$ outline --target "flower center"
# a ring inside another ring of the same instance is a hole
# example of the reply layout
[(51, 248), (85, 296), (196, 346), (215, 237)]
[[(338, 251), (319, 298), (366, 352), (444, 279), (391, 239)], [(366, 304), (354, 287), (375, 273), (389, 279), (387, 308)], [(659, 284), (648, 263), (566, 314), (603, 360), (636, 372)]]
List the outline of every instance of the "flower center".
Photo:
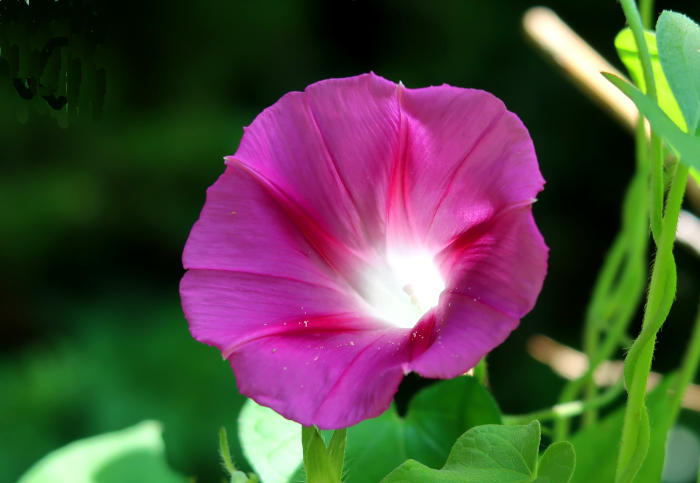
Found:
[(397, 327), (410, 328), (414, 326), (426, 312), (437, 305), (439, 301), (439, 297), (445, 286), (443, 279), (433, 261), (433, 257), (427, 252), (422, 252), (397, 250), (389, 252), (384, 260), (379, 264), (371, 268), (367, 274), (365, 298), (369, 302), (373, 315)]

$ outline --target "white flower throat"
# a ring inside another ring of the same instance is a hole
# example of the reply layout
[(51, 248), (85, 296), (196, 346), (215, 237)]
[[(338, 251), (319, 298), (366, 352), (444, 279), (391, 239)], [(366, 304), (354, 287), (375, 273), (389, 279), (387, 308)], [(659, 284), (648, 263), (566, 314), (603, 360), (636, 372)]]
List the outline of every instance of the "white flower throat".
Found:
[(364, 281), (364, 297), (369, 304), (373, 315), (397, 327), (410, 328), (414, 326), (426, 312), (438, 304), (440, 295), (446, 286), (430, 253), (419, 251), (388, 251), (386, 258), (369, 270)]

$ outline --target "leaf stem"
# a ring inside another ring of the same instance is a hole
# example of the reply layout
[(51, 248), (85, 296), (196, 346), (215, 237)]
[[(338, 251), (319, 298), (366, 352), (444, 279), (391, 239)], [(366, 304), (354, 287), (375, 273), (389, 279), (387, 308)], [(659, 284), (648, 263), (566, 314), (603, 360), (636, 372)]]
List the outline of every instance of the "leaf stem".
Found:
[(644, 27), (648, 29), (651, 28), (654, 10), (654, 0), (640, 0), (640, 10), (642, 23)]

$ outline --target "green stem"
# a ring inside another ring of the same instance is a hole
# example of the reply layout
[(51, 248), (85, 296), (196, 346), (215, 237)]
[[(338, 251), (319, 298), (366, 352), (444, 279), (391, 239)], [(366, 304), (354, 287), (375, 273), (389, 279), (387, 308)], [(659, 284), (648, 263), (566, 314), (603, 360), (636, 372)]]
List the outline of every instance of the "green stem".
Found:
[(654, 0), (640, 0), (640, 10), (642, 23), (645, 28), (650, 29), (652, 24), (654, 9)]
[[(576, 399), (581, 390), (594, 384), (592, 375), (600, 364), (611, 357), (621, 344), (627, 346), (626, 330), (634, 315), (641, 299), (646, 278), (648, 239), (648, 196), (647, 179), (649, 170), (647, 142), (643, 118), (639, 120), (637, 128), (636, 145), (636, 172), (625, 194), (622, 213), (622, 228), (606, 258), (595, 286), (584, 323), (584, 342), (590, 338), (603, 336), (600, 342), (596, 341), (594, 349), (585, 351), (589, 361), (589, 367), (583, 376), (566, 384), (558, 401), (564, 403)], [(561, 418), (556, 421), (554, 429), (555, 441), (566, 440), (569, 430), (569, 419)], [(586, 400), (593, 397), (593, 391), (587, 389), (585, 393)]]
[(503, 415), (503, 420), (504, 424), (513, 425), (526, 424), (534, 420), (547, 421), (562, 418), (567, 419), (581, 414), (591, 407), (599, 408), (613, 402), (622, 392), (624, 387), (622, 378), (617, 383), (601, 394), (590, 400), (586, 401), (571, 401), (557, 404), (549, 408), (529, 413), (516, 415)]
[(642, 23), (645, 28), (650, 29), (652, 24), (654, 9), (654, 0), (640, 0), (640, 10)]
[(625, 15), (628, 24), (634, 36), (642, 66), (644, 78), (646, 86), (646, 94), (654, 100), (657, 99), (656, 89), (652, 66), (651, 59), (646, 43), (644, 35), (644, 27), (639, 12), (636, 7), (634, 0), (621, 0), (621, 5)]
[(648, 445), (648, 419), (646, 415), (645, 398), (648, 375), (650, 370), (656, 335), (666, 319), (675, 295), (676, 281), (675, 264), (672, 251), (678, 219), (688, 174), (688, 168), (677, 163), (668, 198), (666, 213), (663, 219), (660, 240), (655, 258), (642, 326), (642, 330), (632, 347), (625, 362), (625, 378), (628, 388), (628, 398), (616, 474), (616, 483), (631, 481), (644, 459)]
[(663, 171), (663, 147), (662, 142), (658, 135), (652, 132), (650, 143), (650, 204), (650, 223), (652, 235), (658, 247), (660, 237), (663, 214), (663, 200), (664, 194)]
[[(663, 151), (660, 138), (652, 132), (651, 141), (651, 188), (651, 202), (650, 219), (652, 235), (657, 244), (660, 236), (663, 205)], [(628, 24), (633, 34), (642, 66), (646, 93), (652, 100), (656, 101), (657, 94), (651, 59), (647, 46), (644, 33), (644, 26), (638, 10), (633, 0), (620, 0)], [(645, 3), (645, 12), (651, 12), (652, 6)], [(650, 23), (650, 19), (645, 19), (645, 25)], [(646, 13), (647, 17), (652, 14)]]
[(231, 457), (227, 435), (226, 429), (223, 427), (221, 427), (219, 433), (219, 452), (224, 468), (230, 476), (234, 474), (237, 471), (235, 466)]
[(476, 365), (473, 370), (473, 377), (483, 386), (487, 386), (487, 368), (486, 357), (484, 357)]

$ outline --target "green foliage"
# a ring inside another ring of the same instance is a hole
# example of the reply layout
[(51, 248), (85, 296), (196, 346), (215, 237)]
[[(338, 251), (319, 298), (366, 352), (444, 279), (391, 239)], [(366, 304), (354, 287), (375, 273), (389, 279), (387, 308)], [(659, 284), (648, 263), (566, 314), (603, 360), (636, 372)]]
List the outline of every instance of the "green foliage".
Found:
[[(439, 466), (444, 463), (454, 442), (465, 430), (478, 425), (501, 422), (500, 411), (490, 394), (472, 377), (465, 376), (433, 384), (416, 394), (409, 404), (405, 417), (400, 417), (393, 406), (379, 417), (364, 421), (348, 429), (347, 450), (345, 457), (345, 481), (349, 483), (373, 481), (378, 481), (407, 459), (412, 458), (430, 466)], [(302, 449), (299, 445), (299, 425), (285, 419), (269, 409), (247, 402), (242, 411), (239, 420), (239, 436), (244, 453), (255, 470), (266, 483), (297, 481), (304, 476), (299, 468), (302, 461)], [(312, 445), (309, 450), (321, 451), (322, 440), (317, 442), (313, 433), (305, 436)], [(333, 437), (330, 444), (331, 451), (335, 448)], [(342, 452), (338, 450), (333, 453), (339, 456)], [(340, 461), (335, 459), (336, 469)]]
[[(573, 435), (570, 441), (574, 446), (576, 453), (577, 465), (571, 483), (587, 483), (593, 481), (614, 481), (615, 477), (619, 441), (616, 436), (621, 433), (624, 419), (624, 408), (620, 408), (598, 421)], [(654, 483), (660, 481), (664, 458), (664, 447), (666, 439), (666, 431), (665, 426), (669, 403), (669, 390), (672, 386), (673, 378), (667, 376), (662, 381), (647, 397), (647, 404), (650, 428), (649, 453), (634, 481), (638, 483)], [(616, 435), (613, 437), (601, 437), (601, 435)]]
[(299, 467), (302, 460), (302, 449), (300, 445), (300, 424), (284, 418), (271, 409), (260, 405), (249, 399), (244, 405), (239, 415), (238, 436), (244, 456), (265, 483), (287, 483)]
[(113, 483), (132, 481), (147, 481), (153, 483), (185, 483), (186, 478), (175, 473), (166, 464), (160, 424), (152, 421), (146, 421), (126, 429), (80, 440), (52, 452), (40, 460), (20, 478), (19, 483), (67, 482), (74, 483), (86, 482)]
[(383, 483), (424, 482), (466, 483), (517, 482), (567, 483), (574, 469), (575, 459), (573, 446), (567, 442), (561, 442), (551, 445), (543, 455), (538, 466), (538, 453), (540, 441), (540, 422), (534, 421), (525, 426), (482, 425), (471, 429), (459, 438), (453, 447), (444, 466), (439, 470), (428, 467), (411, 459), (404, 463), (382, 480)]
[(553, 483), (570, 481), (576, 462), (576, 456), (573, 446), (568, 442), (561, 441), (551, 444), (540, 458), (537, 470), (538, 477), (536, 481)]
[(347, 430), (345, 429), (334, 431), (328, 446), (328, 457), (332, 468), (334, 472), (339, 478), (342, 473), (344, 462), (347, 439)]
[(327, 448), (318, 428), (304, 426), (302, 429), (302, 439), (303, 459), (306, 476), (306, 481), (310, 483), (340, 483), (342, 474), (347, 434), (347, 430), (343, 429), (334, 431), (329, 445)]
[(26, 121), (30, 108), (40, 114), (51, 113), (63, 127), (79, 116), (97, 119), (101, 117), (104, 102), (107, 80), (106, 71), (95, 52), (99, 41), (95, 34), (95, 24), (100, 16), (96, 2), (79, 8), (66, 1), (42, 2), (11, 1), (5, 2), (0, 15), (0, 75), (1, 82), (11, 84), (16, 94), (9, 107), (15, 111), (20, 120)]
[(664, 10), (657, 21), (657, 32), (659, 48), (659, 57), (670, 86), (683, 114), (690, 133), (700, 134), (700, 26), (683, 14)]
[(348, 483), (359, 483), (369, 481), (378, 481), (405, 460), (411, 458), (429, 466), (438, 467), (444, 463), (453, 444), (464, 431), (475, 426), (492, 423), (497, 424), (501, 422), (500, 411), (490, 394), (473, 377), (465, 376), (451, 380), (439, 382), (421, 391), (410, 401), (407, 412), (402, 419), (393, 407), (378, 418), (365, 421), (350, 429), (347, 455)]
[[(651, 59), (652, 67), (656, 88), (658, 103), (661, 108), (675, 124), (685, 130), (686, 125), (678, 103), (671, 90), (660, 61), (657, 46), (657, 38), (654, 32), (645, 31), (644, 36)], [(627, 69), (633, 81), (642, 91), (646, 92), (646, 85), (636, 43), (631, 28), (626, 28), (619, 32), (615, 39), (615, 46), (619, 56)]]
[(237, 469), (233, 462), (230, 451), (229, 446), (227, 433), (225, 428), (221, 426), (219, 433), (219, 453), (222, 463), (224, 469), (230, 478), (230, 483), (258, 483), (259, 480), (256, 474), (247, 474)]
[[(680, 130), (699, 135), (700, 123), (700, 56), (696, 55), (700, 47), (700, 27), (685, 15), (668, 11), (663, 11), (657, 23), (657, 33), (644, 31), (646, 45), (650, 55), (656, 90), (658, 106)], [(641, 90), (645, 92), (645, 82), (638, 50), (631, 29), (625, 28), (616, 37), (615, 46), (632, 79)], [(691, 168), (690, 174), (700, 184), (700, 172), (697, 167), (690, 164)], [(666, 124), (663, 120), (656, 119), (655, 131), (659, 130), (659, 123)], [(647, 105), (647, 110), (655, 111), (650, 102), (644, 101)], [(656, 132), (664, 137), (673, 145), (668, 136), (661, 132)], [(613, 83), (631, 97), (615, 80)], [(646, 117), (645, 111), (633, 100)], [(667, 125), (667, 129), (672, 131), (671, 127)]]
[[(179, 473), (196, 476), (203, 481), (211, 481), (221, 475), (216, 455), (217, 443), (212, 436), (223, 423), (235, 430), (238, 409), (246, 399), (235, 391), (235, 380), (228, 366), (215, 351), (192, 340), (174, 294), (164, 300), (156, 293), (148, 292), (149, 299), (116, 293), (94, 305), (83, 302), (83, 306), (56, 317), (56, 324), (65, 324), (61, 317), (68, 317), (82, 329), (52, 345), (45, 344), (29, 348), (25, 356), (0, 365), (0, 424), (3, 434), (12, 434), (13, 438), (0, 438), (0, 481), (13, 481), (35, 461), (48, 452), (86, 435), (106, 432), (132, 425), (146, 417), (162, 421), (168, 461)], [(245, 470), (250, 470), (237, 444), (232, 447), (234, 460)], [(202, 409), (202, 399), (206, 399), (206, 410)]]
[(604, 73), (603, 75), (633, 101), (642, 114), (648, 119), (654, 131), (658, 134), (678, 152), (681, 162), (696, 170), (700, 170), (700, 137), (696, 137), (683, 132), (663, 111), (654, 101), (635, 87), (614, 75)]

